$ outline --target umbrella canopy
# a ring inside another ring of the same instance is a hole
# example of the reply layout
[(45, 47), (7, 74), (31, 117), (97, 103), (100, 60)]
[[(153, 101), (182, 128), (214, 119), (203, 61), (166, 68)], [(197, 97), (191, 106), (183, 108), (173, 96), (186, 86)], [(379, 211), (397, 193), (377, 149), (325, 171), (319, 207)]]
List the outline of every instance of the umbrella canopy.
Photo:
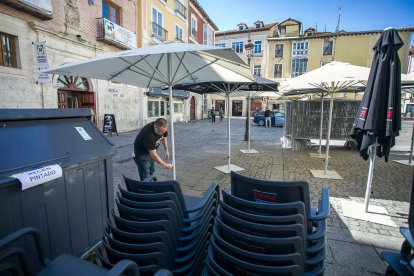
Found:
[(391, 147), (395, 145), (395, 137), (398, 136), (401, 128), (401, 63), (397, 52), (404, 44), (395, 29), (389, 28), (384, 30), (374, 47), (374, 57), (366, 89), (350, 135), (356, 142), (361, 155), (366, 161), (368, 158), (368, 149), (371, 145), (371, 154), (370, 163), (365, 200), (365, 211), (368, 211), (368, 207), (375, 159), (375, 154), (379, 157), (384, 157), (387, 162)]
[(385, 156), (385, 161), (388, 161), (390, 149), (395, 143), (395, 137), (399, 135), (399, 131), (401, 128), (401, 63), (397, 52), (404, 44), (395, 29), (387, 29), (383, 33), (374, 47), (375, 52), (367, 86), (356, 118), (351, 132), (351, 136), (357, 143), (361, 155), (366, 161), (368, 158), (368, 147), (373, 144), (377, 143), (377, 157)]
[(319, 68), (294, 78), (292, 78), (280, 85), (279, 90), (285, 96), (300, 94), (314, 93), (323, 90), (327, 92), (340, 92), (360, 90), (365, 87), (364, 81), (368, 81), (369, 72), (369, 68), (360, 66), (356, 66), (348, 63), (333, 61)]
[[(173, 102), (172, 91), (172, 86), (179, 83), (195, 83), (200, 82), (223, 81), (251, 82), (253, 77), (249, 68), (239, 56), (230, 48), (225, 48), (212, 46), (180, 43), (168, 43), (163, 44), (114, 53), (86, 60), (53, 67), (40, 71), (43, 73), (61, 74), (73, 76), (87, 77), (105, 80), (115, 81), (126, 84), (147, 88), (160, 87), (168, 87), (170, 102)], [(173, 179), (176, 179), (175, 160), (174, 123), (173, 124), (174, 112), (174, 105), (171, 105), (170, 119), (173, 174)]]
[(230, 171), (231, 163), (231, 151), (230, 128), (230, 104), (229, 97), (230, 93), (237, 93), (254, 91), (257, 93), (268, 91), (277, 91), (278, 83), (262, 77), (254, 76), (254, 82), (247, 83), (243, 83), (235, 81), (227, 82), (223, 81), (215, 82), (209, 82), (193, 84), (179, 84), (172, 87), (177, 90), (183, 90), (200, 94), (213, 93), (225, 93), (227, 97), (227, 103), (228, 133), (228, 172)]
[(181, 43), (168, 43), (152, 46), (144, 47), (136, 49), (118, 52), (68, 64), (52, 67), (41, 72), (94, 78), (113, 81), (145, 88), (156, 87), (164, 87), (170, 84), (206, 82), (213, 81), (226, 81), (249, 82), (254, 79), (248, 67), (242, 60), (232, 49), (212, 46)]

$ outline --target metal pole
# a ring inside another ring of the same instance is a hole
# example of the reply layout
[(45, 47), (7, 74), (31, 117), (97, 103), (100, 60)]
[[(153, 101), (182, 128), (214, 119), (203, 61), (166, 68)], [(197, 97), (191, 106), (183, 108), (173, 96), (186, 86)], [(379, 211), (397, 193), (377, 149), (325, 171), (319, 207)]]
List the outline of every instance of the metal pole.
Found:
[(227, 89), (226, 93), (227, 95), (228, 109), (227, 107), (228, 115), (228, 169), (230, 173), (231, 152), (231, 148), (230, 127), (230, 100), (229, 96), (230, 90), (230, 85), (229, 83)]
[(371, 148), (370, 155), (370, 161), (368, 177), (367, 182), (367, 186), (366, 191), (364, 204), (365, 206), (365, 212), (368, 212), (369, 200), (370, 200), (371, 188), (373, 176), (374, 168), (375, 165), (376, 151), (377, 137), (374, 144), (369, 147)]
[[(333, 92), (331, 95), (330, 104), (329, 119), (328, 126), (328, 130), (326, 146), (326, 153), (325, 162), (324, 175), (328, 174), (327, 173), (328, 168), (329, 152), (329, 147), (331, 131), (332, 116), (333, 110)], [(334, 86), (332, 82), (332, 87)]]
[(171, 54), (167, 54), (168, 66), (168, 73), (169, 91), (170, 111), (170, 118), (171, 138), (172, 159), (173, 171), (173, 180), (176, 180), (175, 156), (175, 144), (174, 135), (175, 137), (174, 130), (174, 107), (172, 89), (172, 67)]
[(248, 152), (250, 152), (250, 125), (251, 107), (251, 101), (252, 93), (250, 90), (249, 95), (247, 101), (247, 119), (247, 134), (248, 148)]
[(319, 155), (321, 155), (321, 142), (323, 134), (323, 119), (324, 103), (324, 91), (322, 91), (321, 102), (321, 111), (320, 128), (320, 133), (319, 148), (318, 153), (319, 151)]
[(413, 151), (414, 135), (414, 124), (413, 122), (413, 127), (411, 141), (410, 153), (409, 158), (409, 162), (407, 163), (411, 164), (412, 162)]

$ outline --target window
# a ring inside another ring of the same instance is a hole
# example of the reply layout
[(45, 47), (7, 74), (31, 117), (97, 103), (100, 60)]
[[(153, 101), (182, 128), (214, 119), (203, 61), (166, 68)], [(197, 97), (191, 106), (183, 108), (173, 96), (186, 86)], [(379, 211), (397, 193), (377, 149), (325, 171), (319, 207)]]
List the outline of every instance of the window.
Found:
[(261, 55), (262, 53), (262, 41), (255, 41), (254, 44), (253, 54), (257, 55)]
[(308, 37), (312, 37), (313, 33), (311, 32), (309, 32), (305, 35)]
[(215, 46), (220, 47), (226, 48), (224, 47), (226, 47), (226, 43), (216, 43)]
[(174, 103), (174, 114), (181, 113), (183, 113), (183, 103)]
[(148, 100), (148, 117), (156, 117), (160, 116), (160, 101), (152, 101)]
[(0, 42), (1, 40), (0, 48), (1, 52), (0, 61), (0, 66), (2, 66), (18, 68), (17, 55), (17, 37), (15, 36), (0, 32)]
[(286, 34), (286, 26), (280, 26), (278, 30), (279, 30), (280, 35), (282, 35)]
[(207, 45), (213, 45), (213, 41), (214, 43), (213, 39), (214, 35), (213, 30), (211, 27), (208, 27), (207, 30)]
[(255, 26), (257, 29), (261, 28), (261, 26), (262, 28), (261, 23), (256, 23)]
[(152, 33), (162, 38), (164, 37), (164, 29), (162, 28), (163, 24), (163, 14), (155, 8), (152, 8)]
[(183, 42), (183, 30), (180, 26), (176, 25), (175, 26), (175, 39), (176, 41), (180, 41)]
[(207, 24), (203, 24), (203, 44), (207, 45), (207, 38), (208, 26)]
[(323, 49), (323, 55), (332, 55), (333, 45), (333, 41), (331, 40), (324, 40)]
[(241, 31), (245, 28), (244, 27), (243, 25), (239, 25), (239, 31)]
[(280, 78), (282, 78), (282, 64), (274, 64), (274, 76), (273, 76), (275, 79)]
[(283, 58), (283, 44), (277, 44), (275, 47), (275, 57), (278, 57)]
[(232, 46), (233, 50), (237, 53), (243, 53), (244, 51), (244, 43), (241, 41), (237, 42), (232, 42)]
[(308, 58), (293, 58), (292, 61), (292, 67), (291, 76), (292, 78), (303, 74), (307, 72), (307, 68)]
[(307, 55), (308, 53), (308, 42), (306, 41), (298, 41), (293, 43), (293, 48), (292, 55)]
[(193, 16), (192, 15), (191, 22), (191, 30), (192, 38), (197, 40), (198, 36), (197, 31), (197, 19)]
[(103, 17), (111, 21), (112, 22), (117, 24), (120, 25), (120, 8), (117, 6), (106, 0), (103, 0), (102, 3), (102, 9)]
[(254, 65), (253, 70), (253, 75), (257, 76), (261, 76), (261, 65)]

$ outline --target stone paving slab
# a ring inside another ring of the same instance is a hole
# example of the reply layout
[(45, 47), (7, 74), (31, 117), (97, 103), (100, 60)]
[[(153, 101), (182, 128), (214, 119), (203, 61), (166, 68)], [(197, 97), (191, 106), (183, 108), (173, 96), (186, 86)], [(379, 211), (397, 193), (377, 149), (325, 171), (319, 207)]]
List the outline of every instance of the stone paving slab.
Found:
[[(309, 152), (315, 152), (315, 147), (298, 152), (283, 148), (280, 142), (283, 134), (283, 128), (267, 128), (251, 125), (251, 148), (258, 150), (259, 154), (243, 154), (238, 150), (247, 148), (247, 143), (243, 141), (244, 127), (244, 119), (231, 118), (231, 163), (244, 168), (243, 174), (254, 178), (289, 180), (306, 180), (310, 185), (311, 199), (315, 207), (321, 194), (322, 187), (328, 187), (330, 191), (331, 214), (328, 220), (328, 240), (329, 250), (326, 262), (326, 275), (380, 275), (385, 271), (386, 265), (379, 256), (379, 252), (384, 249), (399, 250), (403, 240), (398, 227), (407, 225), (407, 221), (413, 171), (412, 167), (393, 162), (385, 162), (383, 158), (376, 160), (372, 188), (373, 192), (370, 203), (386, 207), (397, 227), (392, 227), (345, 217), (342, 213), (340, 199), (348, 199), (363, 203), (369, 162), (363, 160), (356, 151), (352, 151), (340, 146), (331, 146), (330, 151), (329, 170), (335, 170), (342, 176), (343, 180), (321, 179), (314, 178), (309, 169), (324, 169), (324, 160), (309, 157)], [(224, 190), (229, 184), (229, 176), (214, 169), (214, 167), (227, 164), (228, 148), (227, 121), (212, 123), (206, 120), (196, 122), (175, 124), (175, 130), (177, 179), (181, 185), (184, 193), (191, 195), (202, 195), (208, 188), (212, 181), (217, 181)], [(115, 191), (118, 184), (123, 186), (122, 174), (138, 179), (137, 168), (132, 159), (133, 143), (138, 130), (108, 137), (115, 145), (116, 151), (113, 161)], [(398, 148), (405, 150), (411, 141), (407, 139), (412, 129), (412, 124), (403, 123), (403, 139), (396, 140)], [(159, 179), (172, 179), (172, 170), (165, 170), (156, 165), (156, 174)], [(393, 155), (389, 158), (403, 159), (409, 156)], [(158, 152), (162, 156), (162, 146)]]

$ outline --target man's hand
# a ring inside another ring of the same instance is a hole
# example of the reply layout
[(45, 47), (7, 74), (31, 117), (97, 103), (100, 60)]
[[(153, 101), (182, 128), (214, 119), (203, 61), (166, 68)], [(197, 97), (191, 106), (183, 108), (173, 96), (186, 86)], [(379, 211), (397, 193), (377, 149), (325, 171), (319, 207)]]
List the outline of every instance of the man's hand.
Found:
[(169, 158), (169, 153), (167, 150), (165, 153), (165, 160), (168, 160)]
[(169, 163), (165, 163), (164, 168), (167, 169), (172, 169), (173, 167), (173, 165)]

